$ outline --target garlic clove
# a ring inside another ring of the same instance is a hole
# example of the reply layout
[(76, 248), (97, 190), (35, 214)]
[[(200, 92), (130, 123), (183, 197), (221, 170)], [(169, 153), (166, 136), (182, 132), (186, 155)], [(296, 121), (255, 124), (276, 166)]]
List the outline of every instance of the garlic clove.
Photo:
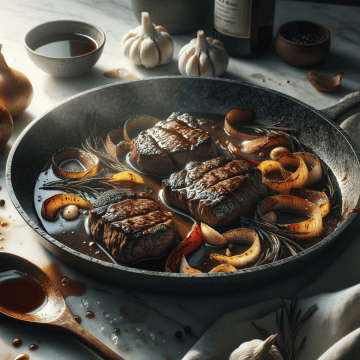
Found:
[(335, 92), (338, 88), (341, 82), (342, 78), (342, 76), (346, 73), (343, 71), (339, 71), (337, 72), (333, 75), (332, 76), (324, 74), (314, 73), (310, 70), (307, 77), (313, 87), (315, 87), (318, 91), (327, 92)]
[(122, 46), (124, 56), (127, 58), (130, 58), (130, 54), (129, 56), (130, 50), (133, 44), (139, 37), (137, 36), (133, 36), (135, 37), (130, 37), (125, 40)]
[(129, 59), (137, 65), (141, 65), (140, 50), (141, 43), (142, 43), (144, 39), (141, 37), (140, 37), (136, 39), (135, 40), (132, 45), (129, 52)]
[(159, 58), (160, 58), (158, 49), (156, 45), (152, 39), (148, 38), (147, 38), (142, 41), (140, 49), (140, 63), (146, 67), (147, 68), (152, 68), (156, 66), (159, 62)]
[(213, 69), (211, 62), (209, 58), (206, 54), (202, 53), (200, 55), (199, 64), (200, 76), (205, 77), (210, 77), (214, 76)]
[(185, 74), (186, 72), (186, 67), (188, 62), (190, 58), (194, 53), (194, 51), (190, 46), (189, 48), (182, 52), (181, 56), (179, 56), (179, 62), (178, 64), (179, 70), (181, 74)]
[(186, 65), (186, 74), (189, 76), (198, 76), (200, 75), (199, 68), (199, 57), (197, 54), (193, 54), (188, 61)]
[(228, 56), (224, 57), (224, 55), (218, 51), (211, 49), (208, 52), (209, 57), (211, 62), (212, 63), (219, 64), (215, 67), (214, 76), (219, 76), (224, 72), (228, 65)]
[(165, 35), (162, 33), (159, 37), (156, 42), (158, 48), (159, 54), (159, 62), (160, 64), (164, 64), (168, 63), (172, 59), (174, 50), (174, 46), (172, 38), (165, 33)]

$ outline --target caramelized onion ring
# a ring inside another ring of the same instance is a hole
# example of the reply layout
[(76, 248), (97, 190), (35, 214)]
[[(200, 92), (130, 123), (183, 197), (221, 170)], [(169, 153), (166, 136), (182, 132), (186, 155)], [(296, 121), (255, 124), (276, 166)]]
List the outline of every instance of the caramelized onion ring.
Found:
[(181, 243), (176, 246), (167, 259), (164, 270), (166, 272), (175, 272), (177, 266), (180, 262), (183, 255), (186, 257), (199, 247), (203, 241), (202, 233), (200, 227), (195, 221), (192, 228), (187, 236)]
[(280, 147), (284, 147), (293, 151), (293, 145), (290, 140), (286, 137), (278, 134), (270, 134), (265, 136), (264, 136), (254, 140), (243, 142), (241, 149), (242, 152), (246, 154), (246, 153), (251, 154), (260, 152), (267, 148), (274, 146)]
[[(114, 130), (113, 130), (107, 135), (105, 143), (108, 154), (114, 159), (117, 159), (124, 155), (126, 152), (130, 150), (130, 143), (125, 141), (124, 140), (124, 130), (123, 128), (119, 128)], [(115, 142), (116, 140), (117, 144), (115, 146)]]
[[(202, 272), (201, 271), (191, 267), (188, 263), (184, 255), (183, 255), (181, 260), (180, 263), (180, 267), (179, 271), (180, 273), (197, 274), (202, 274)], [(237, 270), (234, 266), (227, 264), (220, 264), (212, 269), (209, 273), (226, 272), (232, 271), (236, 271)]]
[(230, 257), (218, 254), (212, 254), (211, 256), (213, 259), (232, 266), (239, 268), (246, 266), (254, 261), (260, 256), (261, 252), (261, 247), (260, 240), (258, 235), (255, 231), (247, 229), (236, 229), (226, 232), (223, 236), (228, 242), (241, 241), (251, 242), (252, 246), (244, 253)]
[(289, 235), (290, 236), (297, 239), (303, 239), (315, 237), (321, 233), (323, 227), (321, 211), (319, 206), (305, 199), (298, 197), (286, 195), (278, 195), (276, 196), (268, 197), (258, 204), (257, 211), (257, 216), (259, 220), (265, 222), (264, 215), (272, 211), (281, 210), (285, 210), (296, 211), (311, 217), (310, 219), (299, 223), (281, 225), (277, 223), (278, 228), (294, 233)]
[[(91, 176), (97, 173), (99, 168), (99, 160), (97, 156), (83, 150), (74, 148), (67, 148), (59, 151), (53, 155), (52, 160), (52, 169), (55, 174), (59, 177), (67, 179), (77, 179), (82, 178), (85, 176)], [(61, 166), (66, 160), (70, 160), (74, 159), (81, 163), (85, 168), (85, 170), (79, 171), (74, 171), (64, 170)]]
[(49, 221), (54, 221), (57, 214), (59, 210), (68, 205), (75, 205), (79, 208), (88, 210), (92, 210), (93, 206), (90, 202), (83, 199), (73, 194), (68, 194), (58, 194), (51, 197), (45, 200), (42, 206), (41, 213), (43, 218)]
[(244, 140), (252, 140), (257, 138), (260, 136), (243, 133), (235, 129), (236, 125), (240, 126), (244, 123), (248, 123), (250, 121), (254, 119), (254, 111), (249, 109), (234, 108), (229, 111), (226, 115), (224, 123), (224, 129), (227, 134), (234, 137)]
[(137, 130), (143, 130), (151, 128), (155, 125), (161, 120), (152, 116), (146, 115), (140, 115), (138, 116), (130, 119), (126, 121), (124, 128), (124, 137), (125, 141), (130, 142), (132, 141), (133, 137), (133, 133)]
[(307, 166), (312, 168), (309, 172), (308, 179), (305, 185), (307, 187), (311, 186), (315, 184), (321, 180), (323, 175), (321, 163), (319, 158), (315, 155), (311, 153), (307, 152), (302, 152), (298, 153), (294, 153), (294, 154), (299, 156), (303, 159)]
[(329, 199), (325, 193), (305, 188), (297, 189), (291, 189), (290, 194), (290, 195), (302, 198), (308, 200), (317, 205), (320, 207), (322, 217), (325, 217), (330, 211), (330, 204)]
[[(307, 181), (308, 177), (308, 169), (304, 161), (301, 156), (294, 154), (284, 154), (279, 156), (277, 161), (265, 161), (261, 163), (257, 168), (261, 170), (263, 177), (263, 183), (273, 191), (282, 194), (289, 195), (292, 188), (299, 188), (304, 187)], [(276, 180), (271, 180), (266, 178), (266, 174), (275, 171), (281, 171), (282, 175), (286, 180), (282, 181)], [(294, 173), (288, 172), (284, 169), (284, 166), (297, 166), (298, 168)]]
[(277, 157), (285, 153), (290, 153), (290, 151), (285, 147), (275, 147), (270, 153), (270, 157), (272, 160), (276, 160)]

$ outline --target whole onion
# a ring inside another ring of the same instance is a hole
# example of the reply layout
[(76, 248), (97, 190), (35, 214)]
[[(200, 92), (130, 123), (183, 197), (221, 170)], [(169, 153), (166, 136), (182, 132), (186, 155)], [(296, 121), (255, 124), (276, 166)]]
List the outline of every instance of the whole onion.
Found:
[(2, 46), (0, 43), (0, 103), (4, 105), (8, 110), (12, 116), (18, 115), (24, 111), (30, 104), (32, 100), (33, 94), (33, 89), (31, 84), (28, 78), (23, 74), (20, 71), (10, 68), (5, 61), (3, 54), (1, 52)]

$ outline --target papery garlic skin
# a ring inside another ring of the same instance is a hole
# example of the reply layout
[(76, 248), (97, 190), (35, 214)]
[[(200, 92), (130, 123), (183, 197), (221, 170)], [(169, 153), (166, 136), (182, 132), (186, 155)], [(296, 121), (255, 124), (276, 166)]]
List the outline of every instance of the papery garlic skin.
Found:
[(229, 57), (223, 45), (220, 41), (205, 36), (204, 30), (199, 30), (197, 34), (197, 38), (191, 40), (189, 44), (185, 45), (179, 52), (179, 60), (178, 67), (181, 74), (185, 76), (216, 77), (222, 75), (228, 65)]
[(142, 14), (142, 24), (124, 35), (121, 41), (122, 50), (125, 57), (129, 59), (137, 65), (142, 65), (148, 68), (152, 68), (158, 65), (166, 64), (172, 59), (174, 51), (174, 45), (171, 36), (165, 28), (151, 23), (150, 17), (148, 13), (144, 12)]
[(231, 353), (229, 360), (283, 360), (283, 358), (276, 346), (272, 344), (274, 344), (277, 335), (271, 335), (266, 341), (255, 339), (249, 342), (242, 343), (240, 346)]

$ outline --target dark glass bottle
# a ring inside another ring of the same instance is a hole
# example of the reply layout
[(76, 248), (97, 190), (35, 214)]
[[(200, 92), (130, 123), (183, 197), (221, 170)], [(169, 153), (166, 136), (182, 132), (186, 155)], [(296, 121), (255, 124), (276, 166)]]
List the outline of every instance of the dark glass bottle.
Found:
[(273, 29), (275, 5), (275, 0), (215, 0), (214, 21), (214, 32), (213, 37), (221, 41), (224, 45), (229, 55), (237, 57), (242, 57), (258, 55), (268, 50), (271, 45), (273, 37)]

